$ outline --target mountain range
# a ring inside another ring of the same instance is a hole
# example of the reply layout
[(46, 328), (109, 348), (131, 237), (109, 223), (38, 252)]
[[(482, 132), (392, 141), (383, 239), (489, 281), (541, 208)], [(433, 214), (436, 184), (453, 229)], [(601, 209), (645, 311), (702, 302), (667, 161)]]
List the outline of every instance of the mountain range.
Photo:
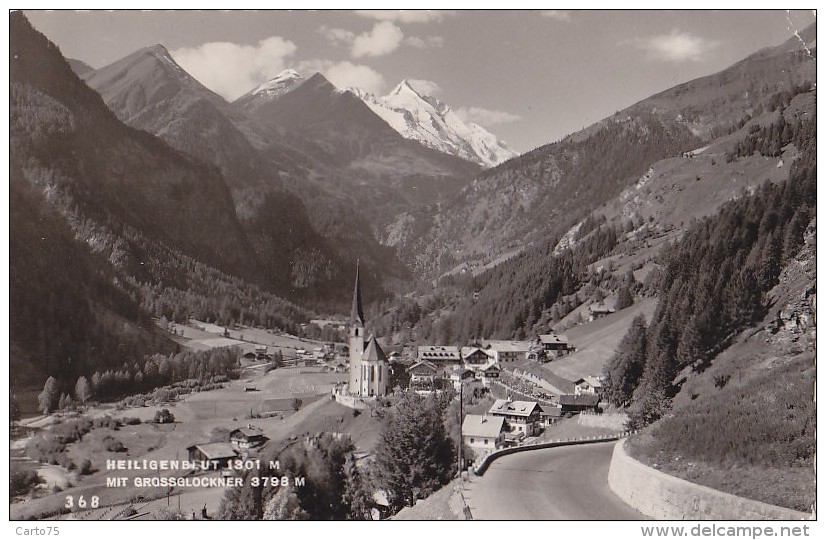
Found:
[[(131, 370), (150, 353), (172, 353), (178, 346), (153, 320), (202, 320), (225, 326), (240, 324), (299, 333), (315, 313), (345, 313), (354, 269), (359, 263), (373, 332), (400, 347), (414, 343), (467, 344), (480, 338), (523, 339), (550, 331), (574, 334), (577, 350), (538, 369), (561, 379), (606, 372), (611, 402), (627, 410), (637, 428), (653, 423), (640, 444), (662, 449), (655, 461), (680, 469), (668, 456), (684, 455), (690, 481), (699, 481), (694, 462), (721, 473), (723, 487), (730, 486), (732, 463), (753, 461), (740, 468), (748, 497), (763, 497), (756, 485), (802, 486), (797, 507), (808, 508), (814, 441), (808, 394), (813, 373), (816, 222), (816, 29), (814, 25), (779, 46), (763, 49), (720, 72), (662, 91), (563, 139), (517, 156), (484, 129), (465, 123), (446, 105), (405, 80), (383, 98), (337, 87), (318, 72), (307, 77), (288, 69), (230, 104), (185, 72), (162, 45), (145, 48), (100, 69), (69, 60), (18, 11), (10, 14), (10, 369), (24, 390), (38, 389), (48, 375), (59, 375), (62, 391), (96, 370)], [(617, 309), (601, 321), (587, 321), (592, 307), (612, 303)], [(786, 493), (770, 493), (767, 502), (784, 505)], [(795, 414), (765, 414), (778, 407)]]

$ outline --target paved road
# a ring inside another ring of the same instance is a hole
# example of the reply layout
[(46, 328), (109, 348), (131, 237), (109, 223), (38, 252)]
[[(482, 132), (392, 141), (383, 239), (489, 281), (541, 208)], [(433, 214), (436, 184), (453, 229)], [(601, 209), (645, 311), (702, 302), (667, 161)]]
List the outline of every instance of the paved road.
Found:
[(626, 504), (610, 490), (607, 483), (608, 469), (615, 442), (608, 442), (528, 451), (505, 456), (494, 461), (482, 477), (472, 477), (466, 485), (465, 496), (474, 519), (493, 520), (638, 520), (647, 518)]

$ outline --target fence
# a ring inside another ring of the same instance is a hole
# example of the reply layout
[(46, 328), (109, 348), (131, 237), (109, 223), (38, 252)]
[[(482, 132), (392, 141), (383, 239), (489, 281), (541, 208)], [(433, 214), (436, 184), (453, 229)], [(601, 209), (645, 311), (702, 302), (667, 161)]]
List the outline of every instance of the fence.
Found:
[(525, 451), (574, 445), (589, 444), (600, 442), (604, 442), (615, 441), (628, 436), (634, 432), (629, 431), (625, 431), (609, 436), (598, 436), (558, 439), (554, 441), (540, 442), (524, 442), (512, 447), (491, 452), (477, 459), (471, 467), (476, 475), (481, 476), (485, 473), (490, 464), (496, 459), (502, 456)]

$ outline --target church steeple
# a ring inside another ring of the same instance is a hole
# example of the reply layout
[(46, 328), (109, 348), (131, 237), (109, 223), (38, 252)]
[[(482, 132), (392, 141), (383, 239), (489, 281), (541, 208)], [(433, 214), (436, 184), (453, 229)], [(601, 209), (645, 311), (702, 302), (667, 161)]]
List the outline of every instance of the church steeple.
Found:
[(350, 320), (351, 324), (355, 324), (364, 325), (364, 318), (362, 306), (360, 282), (359, 265), (357, 261), (357, 269), (351, 313)]

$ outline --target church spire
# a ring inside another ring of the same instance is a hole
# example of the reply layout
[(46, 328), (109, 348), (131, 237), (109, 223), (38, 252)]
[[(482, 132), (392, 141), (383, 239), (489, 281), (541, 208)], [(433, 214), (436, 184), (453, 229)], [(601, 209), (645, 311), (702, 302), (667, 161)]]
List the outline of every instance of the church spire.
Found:
[(352, 323), (364, 324), (364, 318), (362, 306), (359, 269), (359, 265), (357, 261), (357, 268), (353, 300), (351, 312), (350, 321)]

